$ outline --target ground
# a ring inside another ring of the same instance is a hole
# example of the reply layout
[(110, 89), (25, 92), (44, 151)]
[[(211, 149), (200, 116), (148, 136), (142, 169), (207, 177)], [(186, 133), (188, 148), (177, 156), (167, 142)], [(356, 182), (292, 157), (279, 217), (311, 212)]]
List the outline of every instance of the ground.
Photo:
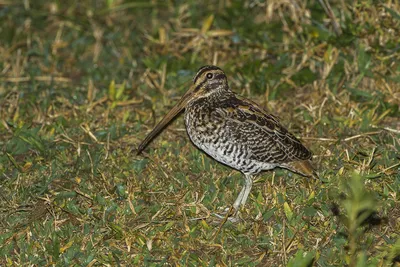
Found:
[[(0, 1), (0, 265), (5, 266), (136, 266), (399, 266), (400, 258), (400, 73), (400, 4), (396, 1), (330, 1), (331, 7), (324, 1), (137, 1), (119, 0), (97, 1), (25, 1)], [(138, 144), (189, 87), (198, 68), (207, 64), (216, 64), (225, 71), (233, 91), (258, 103), (268, 112), (272, 113), (313, 152), (320, 180), (311, 180), (280, 169), (258, 175), (239, 223), (216, 223), (213, 213), (232, 204), (243, 184), (243, 175), (216, 162), (195, 148), (186, 136), (182, 115), (169, 125), (139, 156), (136, 152)]]

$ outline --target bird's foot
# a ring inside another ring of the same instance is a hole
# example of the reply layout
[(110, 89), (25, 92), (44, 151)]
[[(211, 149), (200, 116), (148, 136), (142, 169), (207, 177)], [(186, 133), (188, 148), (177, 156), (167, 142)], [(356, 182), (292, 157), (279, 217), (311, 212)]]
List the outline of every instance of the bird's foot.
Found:
[(239, 214), (240, 214), (239, 210), (238, 210), (233, 207), (227, 207), (229, 208), (225, 208), (221, 213), (214, 213), (213, 215), (218, 218), (218, 222), (230, 221), (232, 223), (236, 223), (240, 221)]

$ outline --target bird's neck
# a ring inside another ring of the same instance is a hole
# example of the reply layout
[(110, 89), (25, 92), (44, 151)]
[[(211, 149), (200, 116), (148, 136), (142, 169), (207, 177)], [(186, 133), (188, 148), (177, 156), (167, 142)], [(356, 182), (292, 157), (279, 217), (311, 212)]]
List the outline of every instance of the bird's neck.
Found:
[(234, 97), (234, 93), (230, 90), (228, 89), (223, 88), (215, 90), (203, 96), (199, 97), (196, 101), (198, 100), (202, 102), (207, 102), (210, 104), (215, 104), (217, 105), (222, 102), (226, 101), (226, 100), (231, 98)]

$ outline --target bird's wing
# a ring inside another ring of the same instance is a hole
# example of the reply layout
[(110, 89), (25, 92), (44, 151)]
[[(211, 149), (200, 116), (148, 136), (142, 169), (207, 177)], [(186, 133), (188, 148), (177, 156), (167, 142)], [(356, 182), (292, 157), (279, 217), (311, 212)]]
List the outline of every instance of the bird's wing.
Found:
[(222, 102), (215, 111), (217, 115), (225, 119), (227, 128), (230, 135), (230, 141), (239, 143), (247, 149), (250, 154), (250, 158), (261, 162), (281, 164), (289, 162), (307, 160), (311, 159), (312, 154), (294, 135), (290, 133), (281, 125), (276, 117), (268, 114), (256, 104), (246, 99), (240, 99), (233, 97)]

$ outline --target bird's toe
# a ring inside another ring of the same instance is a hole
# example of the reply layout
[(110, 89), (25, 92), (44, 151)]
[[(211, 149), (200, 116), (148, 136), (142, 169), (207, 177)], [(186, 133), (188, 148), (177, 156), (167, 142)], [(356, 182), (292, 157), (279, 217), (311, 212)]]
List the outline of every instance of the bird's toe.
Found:
[(213, 214), (217, 219), (218, 222), (227, 221), (229, 221), (233, 223), (236, 223), (240, 221), (240, 217), (239, 216), (240, 212), (232, 207), (228, 207), (228, 208), (223, 209), (223, 211), (219, 213), (215, 213)]

